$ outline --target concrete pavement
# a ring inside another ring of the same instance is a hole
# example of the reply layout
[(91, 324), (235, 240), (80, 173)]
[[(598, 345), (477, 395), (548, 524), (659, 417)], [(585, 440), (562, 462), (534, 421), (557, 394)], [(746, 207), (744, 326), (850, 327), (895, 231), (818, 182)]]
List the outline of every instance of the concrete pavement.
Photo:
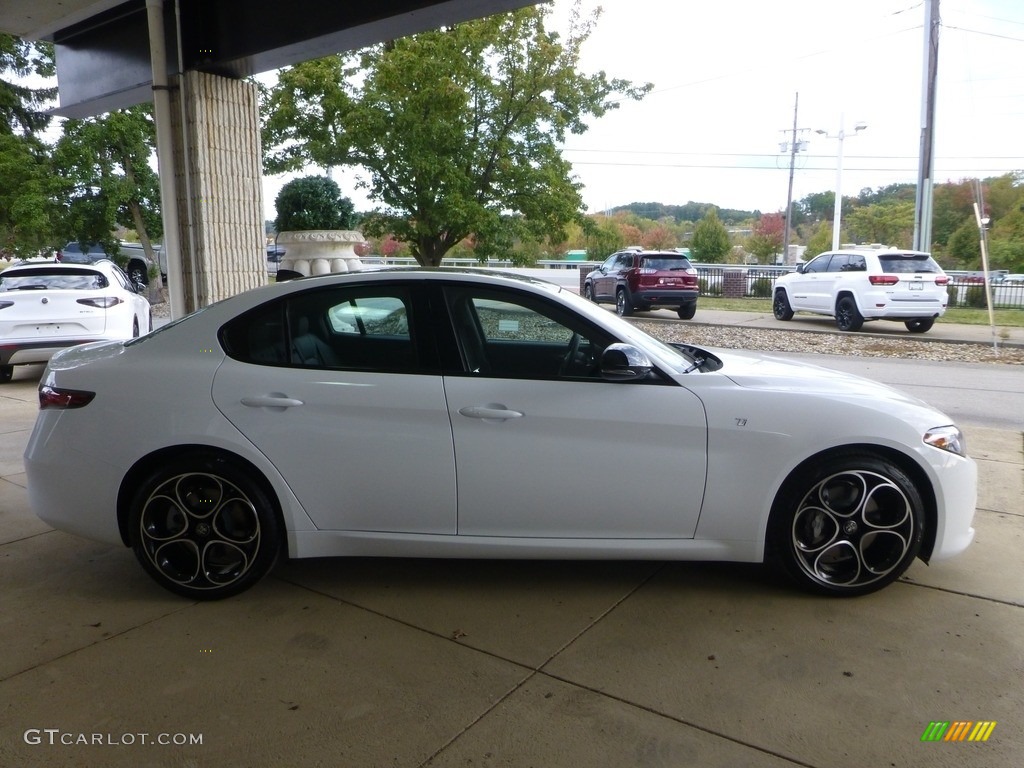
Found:
[[(964, 425), (981, 474), (976, 543), (964, 556), (928, 567), (916, 562), (903, 581), (865, 599), (833, 600), (805, 596), (756, 567), (725, 564), (326, 560), (285, 563), (252, 591), (228, 601), (201, 605), (174, 597), (151, 583), (128, 550), (98, 545), (47, 528), (29, 510), (21, 458), (35, 416), (38, 369), (17, 369), (14, 382), (0, 387), (0, 766), (538, 766), (716, 766), (862, 768), (869, 766), (1017, 767), (1024, 752), (1024, 508), (1022, 433)], [(920, 741), (932, 721), (996, 721), (986, 743)]]

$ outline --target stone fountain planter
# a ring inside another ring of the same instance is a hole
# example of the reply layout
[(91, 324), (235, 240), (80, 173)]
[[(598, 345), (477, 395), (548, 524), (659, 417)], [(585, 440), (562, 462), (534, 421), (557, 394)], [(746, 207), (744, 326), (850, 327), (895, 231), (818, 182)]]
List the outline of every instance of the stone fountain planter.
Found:
[(362, 269), (363, 265), (354, 249), (355, 245), (364, 241), (363, 235), (359, 231), (345, 230), (308, 230), (304, 231), (287, 231), (279, 233), (277, 240), (278, 247), (286, 250), (280, 264), (280, 269), (295, 271), (305, 276), (347, 272)]

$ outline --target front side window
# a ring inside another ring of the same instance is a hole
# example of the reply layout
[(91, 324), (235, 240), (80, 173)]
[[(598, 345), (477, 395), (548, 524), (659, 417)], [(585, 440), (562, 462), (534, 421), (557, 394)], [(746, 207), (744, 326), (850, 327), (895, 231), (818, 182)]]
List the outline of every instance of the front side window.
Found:
[(558, 379), (563, 378), (598, 378), (597, 359), (609, 341), (601, 332), (586, 325), (582, 319), (548, 304), (537, 297), (474, 287), (446, 289), (447, 303), (467, 371), (474, 375), (508, 378)]
[(819, 273), (827, 271), (831, 254), (822, 254), (815, 258), (805, 266), (803, 272), (806, 274), (815, 273)]

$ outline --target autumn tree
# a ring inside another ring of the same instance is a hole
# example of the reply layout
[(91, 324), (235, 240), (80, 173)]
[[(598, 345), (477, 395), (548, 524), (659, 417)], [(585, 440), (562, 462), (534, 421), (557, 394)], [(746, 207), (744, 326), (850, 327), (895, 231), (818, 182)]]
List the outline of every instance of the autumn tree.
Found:
[(390, 232), (409, 244), (419, 264), (437, 266), (448, 249), (472, 234), (480, 258), (507, 249), (517, 240), (563, 240), (565, 225), (581, 217), (581, 190), (559, 148), (567, 135), (584, 133), (589, 118), (598, 118), (625, 98), (640, 99), (651, 87), (578, 71), (580, 51), (596, 25), (599, 11), (584, 19), (576, 5), (570, 30), (565, 38), (545, 27), (551, 7), (534, 6), (384, 43), (361, 51), (303, 63), (279, 73), (279, 82), (263, 98), (265, 167), (270, 174), (297, 169), (311, 163), (324, 168), (347, 165), (363, 168), (362, 184), (381, 206), (363, 226), (368, 235)]
[(690, 242), (690, 248), (694, 261), (701, 263), (719, 263), (724, 262), (731, 249), (731, 244), (728, 232), (718, 217), (715, 209), (711, 208), (697, 224)]
[(783, 213), (773, 213), (769, 214), (763, 214), (753, 227), (753, 233), (746, 241), (746, 249), (763, 263), (774, 263), (776, 256), (783, 250), (784, 218)]

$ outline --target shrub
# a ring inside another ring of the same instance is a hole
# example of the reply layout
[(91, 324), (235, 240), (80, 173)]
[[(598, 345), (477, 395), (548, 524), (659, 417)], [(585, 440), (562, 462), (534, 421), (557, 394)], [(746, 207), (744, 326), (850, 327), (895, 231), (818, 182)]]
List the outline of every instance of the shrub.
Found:
[(341, 195), (338, 185), (327, 176), (309, 176), (295, 179), (283, 185), (275, 200), (277, 215), (274, 223), (276, 232), (329, 229), (351, 230), (356, 226), (357, 220), (351, 200)]
[(720, 282), (710, 286), (707, 278), (699, 278), (699, 286), (700, 294), (706, 296), (721, 296), (722, 291)]
[(772, 296), (773, 288), (773, 282), (771, 278), (765, 277), (760, 277), (755, 279), (751, 285), (751, 295), (756, 298), (767, 298)]
[(986, 308), (987, 304), (984, 286), (975, 285), (968, 288), (965, 293), (964, 305), (973, 308)]

